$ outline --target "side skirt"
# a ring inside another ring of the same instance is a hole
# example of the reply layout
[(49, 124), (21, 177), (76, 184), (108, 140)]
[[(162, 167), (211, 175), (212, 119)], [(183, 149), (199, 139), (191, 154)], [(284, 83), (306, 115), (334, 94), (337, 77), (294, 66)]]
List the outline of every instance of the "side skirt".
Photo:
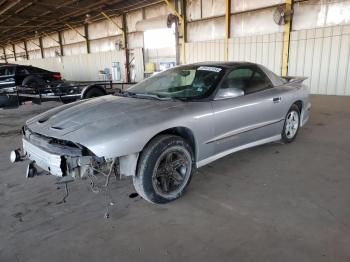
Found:
[(281, 139), (281, 135), (278, 135), (274, 136), (256, 141), (237, 147), (227, 150), (217, 154), (210, 157), (197, 162), (196, 165), (197, 168), (199, 168), (208, 164), (214, 161), (232, 153), (243, 150), (249, 148), (268, 143), (280, 140)]

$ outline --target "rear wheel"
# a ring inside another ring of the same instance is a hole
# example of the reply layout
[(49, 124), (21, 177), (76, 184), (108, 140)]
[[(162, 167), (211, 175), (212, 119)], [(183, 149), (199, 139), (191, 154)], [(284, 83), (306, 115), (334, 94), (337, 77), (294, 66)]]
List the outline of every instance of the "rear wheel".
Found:
[(293, 141), (296, 137), (299, 130), (300, 124), (300, 113), (299, 109), (296, 105), (292, 105), (292, 106), (289, 110), (286, 116), (283, 130), (281, 136), (282, 134), (282, 141), (286, 143), (289, 143)]
[(185, 189), (189, 183), (194, 169), (193, 160), (193, 154), (192, 149), (185, 140), (180, 137), (172, 135), (160, 135), (151, 141), (145, 148), (140, 156), (137, 173), (133, 180), (136, 191), (146, 200), (152, 203), (167, 203), (176, 199), (183, 195)]

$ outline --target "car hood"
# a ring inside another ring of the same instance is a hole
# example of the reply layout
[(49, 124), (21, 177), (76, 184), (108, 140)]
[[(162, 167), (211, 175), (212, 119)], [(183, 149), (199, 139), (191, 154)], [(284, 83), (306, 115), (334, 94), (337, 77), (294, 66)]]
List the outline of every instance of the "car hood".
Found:
[(81, 101), (55, 108), (37, 116), (27, 121), (27, 125), (33, 132), (52, 137), (63, 138), (69, 134), (83, 128), (90, 127), (94, 129), (96, 133), (103, 129), (107, 129), (112, 126), (116, 126), (131, 123), (144, 122), (146, 119), (159, 117), (160, 112), (168, 111), (181, 105), (184, 102), (166, 101), (162, 101), (146, 99), (133, 98), (113, 96), (106, 96), (89, 100)]

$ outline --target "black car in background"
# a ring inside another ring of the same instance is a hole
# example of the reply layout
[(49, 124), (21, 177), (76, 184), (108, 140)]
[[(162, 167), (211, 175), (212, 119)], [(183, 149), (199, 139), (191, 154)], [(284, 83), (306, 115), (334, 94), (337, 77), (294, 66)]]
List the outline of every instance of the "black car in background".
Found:
[(31, 66), (20, 65), (12, 64), (5, 65), (0, 65), (0, 91), (5, 89), (8, 90), (13, 90), (16, 86), (31, 87), (29, 88), (41, 87), (46, 85), (52, 82), (59, 81), (62, 79), (60, 72), (53, 72), (39, 68)]

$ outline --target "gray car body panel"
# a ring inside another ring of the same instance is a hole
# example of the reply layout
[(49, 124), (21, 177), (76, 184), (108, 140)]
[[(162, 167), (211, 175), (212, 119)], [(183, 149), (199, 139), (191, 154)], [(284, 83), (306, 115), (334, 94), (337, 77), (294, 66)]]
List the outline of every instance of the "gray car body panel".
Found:
[[(81, 145), (87, 148), (99, 157), (112, 158), (131, 155), (140, 153), (148, 142), (158, 134), (172, 128), (180, 127), (185, 128), (192, 133), (195, 141), (195, 158), (198, 168), (230, 153), (246, 148), (280, 139), (285, 117), (291, 105), (297, 101), (302, 102), (301, 122), (302, 126), (307, 120), (309, 115), (308, 110), (310, 106), (308, 88), (300, 83), (285, 83), (281, 79), (272, 81), (271, 77), (266, 73), (275, 87), (263, 91), (239, 97), (219, 100), (212, 99), (207, 101), (188, 102), (176, 101), (167, 101), (115, 96), (111, 95), (77, 102), (52, 109), (27, 121), (27, 127), (33, 132), (49, 137), (70, 141)], [(282, 99), (277, 103), (272, 100), (277, 97)], [(267, 68), (261, 67), (265, 73)]]

